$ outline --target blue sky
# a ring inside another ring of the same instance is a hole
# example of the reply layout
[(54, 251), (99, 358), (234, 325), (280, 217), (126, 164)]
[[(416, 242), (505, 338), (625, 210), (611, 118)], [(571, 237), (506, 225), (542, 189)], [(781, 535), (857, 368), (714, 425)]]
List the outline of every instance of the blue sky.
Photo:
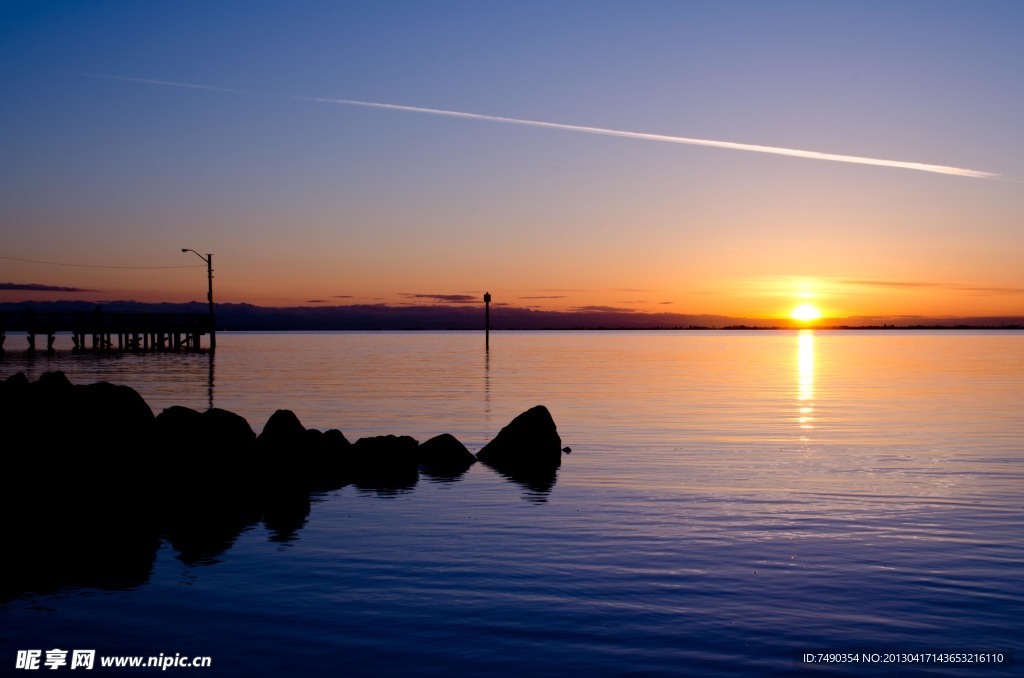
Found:
[[(5, 160), (0, 170), (0, 217), (5, 235), (1, 255), (21, 259), (111, 265), (178, 265), (182, 246), (216, 253), (219, 299), (285, 305), (344, 294), (362, 302), (395, 300), (400, 293), (459, 294), (490, 288), (507, 300), (571, 289), (546, 307), (597, 304), (645, 310), (669, 301), (680, 311), (764, 315), (782, 312), (798, 294), (813, 294), (832, 314), (1007, 313), (1020, 308), (1024, 162), (1022, 2), (450, 2), (296, 3), (14, 2), (0, 8), (0, 112)], [(636, 140), (298, 100), (292, 96), (352, 99), (577, 125), (964, 167), (999, 174), (998, 179), (975, 179)], [(192, 270), (162, 272), (46, 266), (0, 259), (0, 281), (96, 288), (97, 298), (200, 299)], [(200, 84), (244, 93), (163, 86), (83, 74)], [(4, 299), (47, 298), (45, 293), (0, 292)]]

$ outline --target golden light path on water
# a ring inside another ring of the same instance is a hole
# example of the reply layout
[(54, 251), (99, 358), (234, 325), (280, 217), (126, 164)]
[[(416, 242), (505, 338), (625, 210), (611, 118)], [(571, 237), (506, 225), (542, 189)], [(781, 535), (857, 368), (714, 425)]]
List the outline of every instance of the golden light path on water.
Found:
[[(797, 421), (801, 429), (806, 432), (814, 428), (814, 421), (813, 412), (815, 359), (813, 330), (801, 330), (798, 336), (797, 361), (798, 383), (798, 414)], [(801, 441), (808, 441), (807, 435), (801, 435)]]

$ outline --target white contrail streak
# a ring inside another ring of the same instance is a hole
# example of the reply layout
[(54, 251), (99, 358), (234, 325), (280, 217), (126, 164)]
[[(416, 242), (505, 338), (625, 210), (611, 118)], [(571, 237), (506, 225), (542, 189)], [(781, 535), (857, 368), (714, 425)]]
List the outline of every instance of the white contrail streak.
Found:
[[(393, 110), (519, 125), (652, 141), (720, 148), (828, 161), (869, 165), (905, 169), (972, 178), (998, 178), (998, 174), (977, 170), (949, 166), (848, 155), (725, 141), (692, 138), (523, 119), (395, 104), (320, 97), (289, 96), (284, 98), (300, 101)], [(245, 94), (251, 93), (241, 90), (160, 80), (89, 74), (82, 74), (94, 77), (167, 86)]]
[(864, 157), (734, 142), (691, 138), (540, 121), (394, 104), (316, 97), (289, 97), (294, 99), (316, 102), (397, 110), (479, 120), (628, 138), (747, 151), (812, 159), (890, 167), (977, 178), (993, 178), (999, 175), (988, 172), (948, 166)]

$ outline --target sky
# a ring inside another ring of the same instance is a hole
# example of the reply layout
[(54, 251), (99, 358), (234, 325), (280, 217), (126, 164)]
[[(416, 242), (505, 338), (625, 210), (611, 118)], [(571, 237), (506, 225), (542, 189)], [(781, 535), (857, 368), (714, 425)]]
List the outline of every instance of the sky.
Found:
[(1024, 3), (1016, 1), (946, 2), (584, 1), (226, 2), (6, 2), (0, 5), (0, 229), (0, 301), (55, 300), (206, 301), (205, 263), (182, 247), (213, 254), (215, 300), (273, 306), (454, 303), (492, 293), (495, 303), (544, 310), (614, 309), (763, 318), (785, 317), (808, 302), (826, 316), (1024, 316), (1024, 42)]

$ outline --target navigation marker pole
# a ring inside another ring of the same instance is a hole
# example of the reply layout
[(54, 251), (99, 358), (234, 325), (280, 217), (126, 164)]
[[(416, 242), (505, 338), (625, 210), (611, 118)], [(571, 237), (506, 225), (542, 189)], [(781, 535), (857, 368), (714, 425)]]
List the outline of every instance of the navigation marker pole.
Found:
[(489, 292), (485, 292), (484, 298), (485, 306), (485, 350), (489, 351), (490, 316), (489, 311), (491, 299), (491, 295)]

